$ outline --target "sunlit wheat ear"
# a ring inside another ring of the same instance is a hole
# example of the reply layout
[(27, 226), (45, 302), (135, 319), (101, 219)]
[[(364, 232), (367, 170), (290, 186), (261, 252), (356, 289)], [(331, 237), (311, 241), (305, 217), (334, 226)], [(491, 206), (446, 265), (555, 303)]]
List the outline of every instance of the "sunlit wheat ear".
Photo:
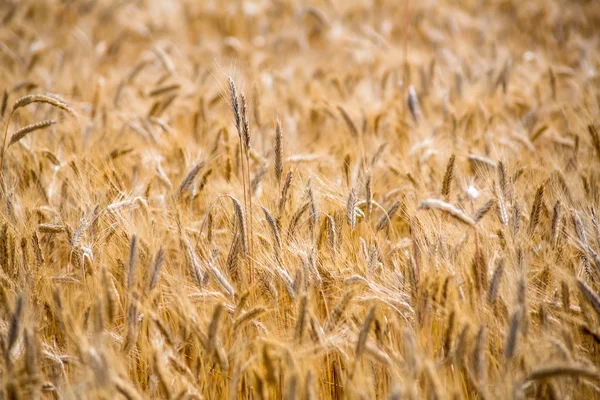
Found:
[(337, 249), (337, 233), (335, 220), (331, 216), (327, 215), (326, 218), (327, 245), (332, 256), (334, 259)]
[(218, 330), (222, 312), (223, 310), (223, 304), (218, 304), (215, 308), (208, 328), (207, 342), (206, 346), (208, 354), (215, 350)]
[(389, 225), (392, 218), (395, 214), (399, 207), (400, 207), (401, 203), (399, 200), (396, 200), (379, 220), (376, 226), (376, 231), (379, 231), (386, 228)]
[(287, 243), (290, 243), (297, 231), (300, 220), (305, 213), (309, 208), (311, 202), (306, 202), (294, 213), (290, 219), (287, 236)]
[(448, 318), (448, 322), (447, 327), (445, 331), (443, 347), (445, 357), (449, 357), (452, 342), (452, 338), (454, 331), (456, 320), (456, 314), (455, 310), (452, 310)]
[(137, 256), (136, 254), (137, 244), (138, 239), (136, 235), (132, 235), (130, 242), (130, 248), (128, 268), (127, 274), (126, 285), (127, 290), (131, 291), (135, 285), (135, 272)]
[(148, 288), (147, 292), (151, 292), (156, 286), (159, 280), (160, 272), (164, 259), (164, 251), (161, 247), (154, 257), (152, 265), (149, 271)]
[(349, 226), (351, 231), (353, 231), (355, 227), (356, 223), (356, 208), (357, 198), (356, 189), (352, 188), (350, 191), (347, 202), (346, 213), (346, 220)]
[(587, 236), (583, 223), (579, 214), (576, 210), (571, 210), (571, 217), (573, 224), (576, 236), (580, 243), (583, 247), (587, 247), (588, 243)]
[(553, 211), (551, 223), (551, 234), (552, 246), (556, 246), (557, 241), (560, 230), (560, 221), (562, 209), (562, 203), (558, 199), (553, 208)]
[(479, 382), (485, 382), (486, 376), (486, 363), (485, 359), (486, 337), (486, 330), (483, 325), (479, 330), (476, 338), (472, 356), (472, 363), (475, 377), (477, 378)]
[(444, 198), (448, 200), (450, 193), (452, 181), (454, 177), (454, 168), (456, 157), (453, 153), (448, 162), (443, 180), (441, 193)]
[(248, 322), (254, 320), (267, 311), (264, 307), (256, 307), (242, 314), (236, 319), (234, 321), (233, 328), (234, 332)]
[(600, 159), (600, 137), (598, 131), (594, 125), (590, 124), (589, 126), (588, 124), (588, 131), (592, 139), (592, 143), (599, 161)]
[(185, 191), (189, 189), (194, 182), (199, 172), (204, 166), (204, 162), (202, 161), (195, 165), (186, 175), (183, 179), (179, 186), (177, 190), (177, 195), (182, 196), (185, 192)]
[(475, 226), (475, 221), (469, 216), (464, 212), (453, 205), (449, 203), (436, 199), (426, 199), (419, 203), (418, 209), (423, 210), (438, 210), (443, 212), (449, 215), (455, 219), (470, 226)]
[(277, 225), (275, 220), (271, 214), (266, 208), (262, 207), (263, 212), (267, 221), (269, 227), (273, 238), (273, 245), (275, 253), (279, 258), (283, 250), (282, 245), (281, 239)]
[(195, 252), (193, 248), (187, 239), (182, 239), (182, 244), (184, 248), (186, 256), (188, 268), (195, 284), (201, 289), (204, 285), (204, 274), (201, 268)]
[(300, 343), (302, 342), (306, 326), (307, 312), (307, 295), (303, 294), (300, 299), (298, 309), (295, 331), (295, 340)]
[(51, 105), (60, 109), (70, 114), (76, 118), (77, 114), (73, 108), (61, 99), (56, 95), (50, 94), (32, 94), (23, 97), (17, 100), (13, 105), (12, 112), (14, 112), (18, 109), (26, 106), (33, 103), (43, 103)]
[(498, 293), (502, 278), (504, 270), (504, 260), (500, 259), (497, 264), (496, 268), (493, 273), (492, 278), (488, 287), (487, 298), (488, 304), (492, 305), (495, 303)]
[(339, 112), (347, 126), (350, 133), (353, 138), (357, 138), (359, 136), (358, 129), (354, 123), (352, 119), (346, 110), (340, 105), (337, 106)]
[(599, 371), (589, 366), (573, 364), (556, 364), (554, 365), (548, 365), (536, 368), (526, 378), (527, 381), (538, 380), (543, 380), (560, 377), (585, 377), (595, 379), (597, 380), (600, 376)]
[(283, 134), (281, 126), (281, 122), (277, 118), (275, 134), (274, 153), (275, 160), (274, 163), (274, 169), (276, 181), (278, 184), (281, 182), (281, 178), (283, 171), (284, 164), (283, 157)]
[(373, 202), (372, 183), (372, 176), (369, 172), (365, 185), (365, 195), (366, 209), (366, 213), (367, 219), (371, 217), (370, 216), (372, 211)]
[(542, 209), (543, 196), (544, 192), (544, 186), (542, 185), (537, 189), (533, 204), (532, 205), (532, 209), (530, 215), (530, 224), (527, 232), (531, 235), (534, 231), (539, 222), (540, 217)]
[(5, 89), (4, 88), (2, 99), (0, 106), (0, 118), (3, 118), (7, 107), (8, 101), (8, 97), (9, 95), (7, 90)]
[(351, 291), (347, 291), (343, 296), (341, 300), (335, 307), (331, 313), (324, 330), (330, 330), (336, 327), (341, 318), (351, 301), (355, 294)]
[(496, 203), (494, 199), (490, 199), (482, 206), (477, 210), (473, 216), (473, 220), (477, 223), (484, 218), (491, 209), (495, 204)]
[(65, 226), (61, 225), (53, 224), (42, 224), (38, 225), (38, 231), (41, 233), (51, 234), (55, 234), (63, 232), (67, 231), (66, 230)]
[(501, 224), (506, 226), (508, 223), (508, 214), (505, 200), (504, 195), (502, 189), (500, 185), (496, 184), (494, 189), (496, 196), (496, 209), (498, 218)]
[(600, 318), (600, 296), (587, 285), (586, 283), (579, 279), (577, 279), (577, 286), (580, 291), (584, 297), (590, 304), (598, 315)]
[(417, 124), (420, 122), (421, 116), (419, 103), (416, 92), (413, 86), (411, 84), (409, 87), (407, 101), (409, 109), (413, 119)]
[(355, 356), (357, 359), (361, 357), (364, 351), (369, 331), (375, 317), (375, 310), (376, 308), (374, 304), (369, 310), (359, 333), (359, 337), (357, 343), (355, 352)]
[(57, 122), (53, 120), (44, 120), (46, 121), (41, 121), (21, 128), (12, 135), (10, 140), (7, 146), (7, 148), (16, 143), (30, 133), (49, 127), (55, 124)]
[(238, 226), (241, 232), (240, 237), (243, 251), (245, 255), (248, 253), (248, 244), (246, 238), (246, 221), (243, 210), (242, 205), (238, 200), (230, 196), (231, 201), (232, 201), (236, 217), (238, 222)]
[(514, 357), (516, 350), (520, 326), (521, 314), (521, 310), (518, 310), (513, 313), (510, 320), (510, 324), (508, 334), (505, 341), (504, 350), (504, 355), (507, 360), (510, 360)]
[(318, 220), (318, 215), (317, 204), (314, 192), (309, 178), (306, 191), (309, 205), (309, 226), (311, 234), (311, 238), (313, 239), (315, 238)]
[(278, 212), (279, 218), (281, 218), (285, 210), (285, 206), (287, 202), (288, 198), (288, 193), (292, 183), (293, 173), (292, 171), (288, 171), (287, 175), (281, 190), (280, 198), (278, 206)]
[(215, 261), (218, 254), (218, 250), (214, 250), (210, 257), (208, 261), (208, 266), (216, 282), (221, 289), (229, 298), (233, 300), (235, 295), (235, 292), (231, 284), (220, 271), (215, 265)]
[(6, 340), (5, 356), (7, 363), (10, 363), (10, 355), (13, 348), (21, 332), (22, 322), (22, 318), (24, 303), (23, 295), (18, 295), (16, 303), (11, 318), (10, 325), (8, 329), (8, 334)]

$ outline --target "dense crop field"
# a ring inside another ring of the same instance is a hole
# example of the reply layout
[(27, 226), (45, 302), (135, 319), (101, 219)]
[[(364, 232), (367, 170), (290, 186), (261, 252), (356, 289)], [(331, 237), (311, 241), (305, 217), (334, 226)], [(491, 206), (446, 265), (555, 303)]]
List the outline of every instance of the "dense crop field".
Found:
[(128, 0), (118, 1), (0, 0), (0, 128), (5, 136), (0, 163), (0, 399), (272, 399), (451, 399), (600, 398), (600, 1), (521, 0), (272, 0)]

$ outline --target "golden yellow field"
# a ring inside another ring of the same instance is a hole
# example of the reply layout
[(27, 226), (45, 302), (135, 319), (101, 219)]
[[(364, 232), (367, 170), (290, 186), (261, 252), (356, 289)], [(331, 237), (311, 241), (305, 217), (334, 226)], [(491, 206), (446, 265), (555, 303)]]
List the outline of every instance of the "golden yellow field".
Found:
[(600, 0), (307, 0), (84, 0), (0, 0), (0, 127), (5, 135), (0, 165), (0, 399), (531, 399), (600, 399)]

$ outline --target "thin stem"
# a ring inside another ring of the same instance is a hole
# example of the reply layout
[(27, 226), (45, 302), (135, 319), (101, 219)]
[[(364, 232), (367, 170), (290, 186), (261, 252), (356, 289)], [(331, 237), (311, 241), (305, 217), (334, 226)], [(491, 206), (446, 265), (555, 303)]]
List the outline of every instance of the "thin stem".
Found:
[[(247, 182), (247, 176), (244, 165), (244, 160), (248, 158), (244, 154), (244, 147), (242, 143), (242, 137), (240, 133), (239, 138), (240, 159), (242, 171), (242, 178), (244, 197), (244, 207), (246, 215), (246, 219), (248, 219), (248, 209)], [(253, 259), (253, 255), (250, 251), (250, 283), (252, 286), (254, 279), (253, 262), (252, 257)], [(248, 244), (250, 237), (248, 230), (246, 232), (246, 240)]]
[(5, 156), (7, 135), (10, 122), (13, 112), (11, 112), (6, 123), (1, 152), (0, 157), (0, 176), (2, 185), (2, 189), (5, 194), (5, 188), (5, 184), (3, 170), (3, 165)]
[(248, 149), (246, 149), (246, 173), (248, 184), (247, 186), (249, 203), (249, 209), (247, 209), (247, 213), (249, 213), (248, 224), (249, 245), (250, 261), (250, 284), (252, 285), (254, 282), (254, 276), (255, 272), (254, 259), (253, 233), (253, 214), (252, 195), (252, 191), (250, 183), (250, 169)]

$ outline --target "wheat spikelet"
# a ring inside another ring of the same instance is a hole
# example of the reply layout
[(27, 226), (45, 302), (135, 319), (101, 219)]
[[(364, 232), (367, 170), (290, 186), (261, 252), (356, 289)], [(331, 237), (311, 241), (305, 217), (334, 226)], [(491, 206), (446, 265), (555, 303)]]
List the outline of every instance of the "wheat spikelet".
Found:
[(59, 159), (51, 152), (47, 150), (43, 150), (45, 151), (42, 151), (43, 156), (47, 158), (52, 164), (58, 167), (59, 166), (61, 166), (61, 163)]
[(10, 324), (6, 340), (6, 346), (5, 355), (8, 363), (10, 361), (10, 353), (14, 346), (21, 332), (22, 322), (23, 306), (24, 300), (22, 295), (18, 295), (14, 310), (12, 313)]
[(330, 315), (324, 330), (329, 330), (334, 328), (338, 323), (341, 317), (345, 311), (354, 296), (354, 294), (351, 290), (345, 293), (340, 301), (333, 310)]
[(370, 217), (372, 210), (373, 195), (372, 192), (372, 177), (370, 173), (367, 177), (367, 180), (365, 184), (366, 209), (367, 213), (366, 211), (367, 218), (371, 218)]
[(201, 269), (197, 258), (194, 249), (186, 238), (182, 239), (182, 244), (184, 248), (186, 256), (188, 267), (191, 275), (194, 281), (198, 287), (202, 288), (204, 285), (204, 274)]
[(241, 203), (235, 198), (230, 196), (232, 202), (234, 207), (235, 214), (237, 218), (238, 225), (238, 229), (240, 229), (240, 239), (242, 247), (244, 254), (248, 254), (248, 245), (246, 237), (246, 221), (242, 207)]
[(359, 336), (356, 347), (355, 356), (357, 359), (361, 357), (364, 351), (366, 342), (370, 328), (370, 327), (373, 322), (375, 315), (375, 304), (369, 310), (366, 316), (360, 331)]
[(297, 228), (300, 221), (303, 215), (309, 208), (311, 202), (306, 202), (294, 213), (290, 219), (287, 236), (287, 242), (289, 243), (292, 239), (296, 233)]
[(291, 299), (295, 299), (296, 295), (296, 291), (294, 289), (293, 281), (292, 279), (287, 272), (287, 271), (278, 266), (275, 269), (283, 284), (286, 291)]
[(506, 168), (504, 163), (501, 159), (497, 164), (498, 185), (499, 185), (501, 195), (505, 198), (507, 197), (508, 193), (508, 181)]
[(429, 210), (439, 210), (451, 216), (457, 220), (470, 226), (475, 226), (475, 221), (469, 216), (461, 210), (449, 203), (436, 199), (425, 199), (418, 204), (418, 209)]
[(504, 355), (507, 360), (511, 360), (515, 354), (520, 326), (521, 312), (517, 310), (511, 317), (509, 331), (505, 342), (504, 349)]
[(447, 200), (450, 194), (451, 187), (452, 181), (454, 177), (454, 168), (456, 156), (452, 154), (447, 164), (441, 191), (442, 196)]
[(348, 197), (346, 211), (346, 220), (349, 226), (351, 231), (353, 231), (355, 227), (356, 223), (356, 207), (357, 197), (355, 189), (351, 189)]
[(595, 312), (600, 316), (600, 296), (593, 291), (586, 283), (579, 279), (577, 279), (577, 286), (580, 291), (584, 296), (585, 298), (592, 306)]
[(207, 341), (206, 347), (208, 354), (214, 351), (216, 347), (217, 335), (222, 312), (223, 310), (223, 305), (219, 303), (215, 308), (208, 328)]
[(56, 224), (45, 224), (47, 223), (38, 225), (38, 231), (42, 233), (51, 234), (55, 234), (63, 232), (67, 231), (66, 230), (65, 226)]
[(278, 258), (281, 256), (282, 250), (282, 244), (281, 239), (277, 225), (275, 220), (271, 214), (266, 208), (262, 207), (263, 212), (267, 221), (269, 227), (273, 238), (273, 245), (274, 251)]
[(494, 304), (496, 300), (498, 293), (499, 288), (502, 278), (504, 270), (504, 260), (500, 259), (497, 264), (496, 268), (493, 273), (492, 278), (488, 287), (487, 300), (489, 304)]
[(305, 380), (305, 400), (317, 400), (317, 395), (315, 387), (314, 377), (313, 372), (309, 370), (307, 373)]
[(512, 208), (511, 221), (511, 229), (514, 237), (517, 234), (520, 228), (520, 210), (519, 206), (515, 203)]
[(8, 92), (5, 88), (3, 92), (2, 101), (0, 107), (0, 118), (3, 118), (7, 107), (8, 101)]
[(452, 340), (452, 335), (454, 330), (456, 315), (456, 313), (453, 309), (448, 318), (448, 322), (447, 327), (445, 331), (444, 338), (443, 348), (445, 356), (448, 357), (450, 353), (451, 344)]
[(530, 215), (530, 224), (528, 230), (529, 234), (531, 235), (535, 229), (539, 222), (542, 206), (544, 190), (544, 185), (540, 185), (537, 190)]
[(589, 124), (591, 125), (588, 125), (588, 131), (592, 139), (592, 143), (596, 152), (597, 156), (600, 161), (600, 137), (596, 128), (593, 124)]
[(496, 203), (494, 199), (490, 199), (482, 206), (477, 210), (473, 216), (473, 220), (477, 223), (485, 217), (490, 210)]
[(313, 189), (309, 178), (307, 185), (307, 194), (309, 206), (309, 226), (312, 238), (314, 239), (316, 232), (317, 223), (318, 217), (317, 205)]
[(584, 365), (578, 365), (558, 364), (556, 365), (552, 365), (539, 367), (534, 370), (527, 376), (526, 380), (530, 381), (533, 380), (542, 380), (552, 378), (565, 376), (578, 377), (585, 377), (597, 379), (600, 377), (596, 370)]
[(210, 259), (208, 261), (208, 265), (209, 269), (212, 273), (213, 277), (219, 286), (228, 297), (232, 299), (234, 298), (235, 294), (233, 287), (229, 282), (221, 273), (218, 268), (214, 265), (214, 261), (218, 253), (218, 250), (215, 250), (211, 255)]
[(577, 238), (582, 246), (586, 247), (588, 244), (586, 232), (583, 223), (579, 214), (576, 210), (572, 210), (571, 215), (574, 228)]
[(335, 221), (331, 216), (327, 215), (326, 218), (327, 239), (327, 243), (330, 253), (334, 258), (336, 253), (337, 247), (337, 236), (336, 225)]
[(136, 253), (137, 243), (137, 236), (132, 234), (130, 242), (130, 247), (128, 267), (126, 279), (126, 287), (129, 292), (134, 288), (135, 282)]
[(194, 182), (199, 172), (204, 166), (204, 162), (202, 161), (196, 164), (195, 164), (193, 168), (188, 172), (181, 182), (177, 190), (177, 194), (180, 196), (184, 194), (186, 190), (188, 190)]
[(498, 218), (501, 224), (506, 226), (508, 223), (508, 215), (504, 195), (501, 186), (497, 184), (494, 189), (496, 196), (496, 207)]
[(77, 116), (75, 110), (65, 102), (61, 100), (58, 96), (53, 94), (48, 93), (46, 94), (32, 94), (19, 98), (14, 104), (12, 110), (12, 114), (18, 109), (26, 106), (33, 103), (43, 103), (51, 105), (60, 109), (64, 111), (73, 116)]
[(486, 370), (485, 359), (486, 335), (486, 330), (483, 325), (479, 330), (476, 338), (472, 356), (472, 361), (474, 372), (476, 379), (480, 382), (485, 382), (486, 378), (485, 374)]
[(385, 215), (381, 217), (376, 226), (376, 231), (379, 231), (385, 229), (389, 224), (391, 220), (391, 219), (396, 212), (400, 206), (401, 202), (397, 200), (390, 206), (388, 210), (385, 211)]
[(229, 275), (234, 281), (238, 281), (240, 276), (238, 265), (239, 258), (242, 242), (243, 234), (239, 233), (235, 233), (227, 258), (226, 263), (226, 269)]
[(288, 197), (288, 193), (291, 186), (293, 174), (292, 171), (288, 171), (288, 173), (285, 180), (281, 190), (280, 198), (278, 208), (280, 218), (283, 214)]
[(266, 312), (266, 309), (263, 307), (256, 307), (242, 314), (236, 319), (235, 320), (233, 326), (234, 331), (238, 329), (247, 322), (255, 319), (259, 316)]
[(338, 105), (337, 108), (339, 112), (347, 126), (350, 133), (353, 138), (357, 138), (359, 135), (358, 130), (352, 119), (346, 110), (340, 105)]
[(289, 377), (286, 379), (285, 386), (285, 392), (283, 398), (285, 400), (295, 400), (297, 397), (296, 393), (297, 391), (297, 383), (298, 379), (295, 373), (291, 373)]
[(140, 400), (143, 398), (131, 384), (123, 379), (118, 377), (112, 379), (113, 380), (115, 387), (119, 393), (123, 395), (127, 400)]
[(151, 269), (149, 271), (148, 287), (147, 292), (152, 291), (156, 286), (158, 282), (159, 277), (164, 258), (164, 252), (161, 247), (156, 254), (153, 261)]
[(304, 333), (306, 327), (307, 311), (307, 295), (303, 294), (300, 298), (297, 317), (294, 337), (297, 342), (301, 343), (303, 339)]
[(250, 134), (249, 123), (247, 115), (247, 104), (244, 92), (240, 95), (242, 106), (242, 124), (243, 140), (244, 148), (247, 155), (250, 150), (250, 142), (251, 138)]
[(419, 103), (416, 92), (413, 86), (411, 84), (409, 87), (407, 101), (409, 109), (414, 120), (417, 124), (419, 123), (420, 119), (420, 110)]
[(8, 147), (18, 142), (27, 135), (32, 132), (46, 128), (55, 124), (57, 122), (53, 120), (45, 120), (32, 124), (28, 125), (20, 129), (13, 134), (7, 146)]
[(493, 161), (487, 158), (473, 154), (470, 154), (468, 157), (469, 162), (471, 163), (472, 167), (482, 167), (488, 169), (495, 169), (497, 168), (497, 164)]

